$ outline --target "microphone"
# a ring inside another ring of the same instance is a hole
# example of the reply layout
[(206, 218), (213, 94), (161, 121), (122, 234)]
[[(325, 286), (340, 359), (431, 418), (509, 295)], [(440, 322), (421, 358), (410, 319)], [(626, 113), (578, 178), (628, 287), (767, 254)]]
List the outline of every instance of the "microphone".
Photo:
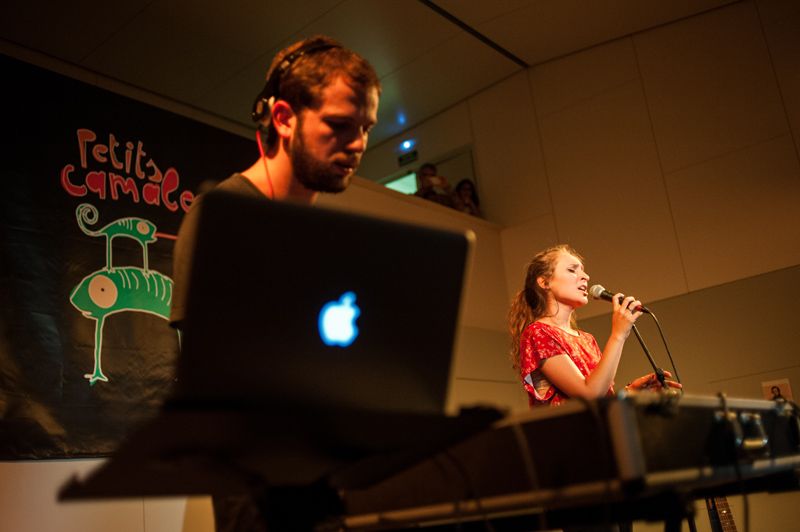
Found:
[[(614, 293), (607, 290), (600, 284), (596, 284), (591, 286), (589, 290), (590, 295), (595, 299), (602, 299), (611, 302), (613, 301)], [(632, 310), (651, 314), (650, 310), (641, 305)]]

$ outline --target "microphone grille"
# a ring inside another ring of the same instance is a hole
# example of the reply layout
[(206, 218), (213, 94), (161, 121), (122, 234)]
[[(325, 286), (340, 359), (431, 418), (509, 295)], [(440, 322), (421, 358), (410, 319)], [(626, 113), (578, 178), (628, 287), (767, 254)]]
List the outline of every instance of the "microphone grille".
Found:
[(606, 290), (603, 286), (599, 284), (594, 284), (596, 285), (591, 286), (589, 290), (590, 295), (595, 299), (600, 299), (602, 295)]

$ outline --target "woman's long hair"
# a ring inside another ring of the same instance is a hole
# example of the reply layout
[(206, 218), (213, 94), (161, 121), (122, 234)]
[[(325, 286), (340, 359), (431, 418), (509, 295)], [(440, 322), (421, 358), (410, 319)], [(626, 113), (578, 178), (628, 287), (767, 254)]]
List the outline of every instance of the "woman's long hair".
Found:
[(582, 260), (581, 256), (567, 244), (560, 244), (541, 251), (534, 256), (527, 267), (524, 286), (516, 295), (512, 301), (508, 316), (509, 331), (511, 338), (510, 354), (515, 369), (519, 369), (520, 359), (520, 337), (527, 326), (546, 315), (547, 309), (547, 291), (538, 285), (537, 280), (540, 276), (547, 280), (551, 278), (560, 252), (566, 252)]

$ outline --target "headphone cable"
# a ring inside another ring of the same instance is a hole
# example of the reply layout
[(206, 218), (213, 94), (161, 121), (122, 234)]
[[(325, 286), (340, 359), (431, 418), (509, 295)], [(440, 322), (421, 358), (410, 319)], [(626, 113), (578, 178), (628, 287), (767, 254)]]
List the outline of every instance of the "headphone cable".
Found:
[(274, 191), (269, 170), (263, 146), (260, 127), (256, 129), (256, 137), (260, 155), (264, 165), (266, 178), (269, 188), (269, 199), (274, 200)]

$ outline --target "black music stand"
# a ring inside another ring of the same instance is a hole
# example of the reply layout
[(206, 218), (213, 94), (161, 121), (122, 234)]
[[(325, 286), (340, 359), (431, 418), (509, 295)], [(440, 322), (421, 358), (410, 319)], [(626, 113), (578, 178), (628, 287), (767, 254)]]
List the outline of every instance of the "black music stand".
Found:
[(278, 530), (309, 530), (327, 519), (338, 519), (344, 510), (338, 490), (366, 487), (434, 454), (442, 449), (486, 428), (502, 416), (499, 411), (489, 408), (464, 409), (457, 417), (365, 411), (317, 412), (308, 408), (260, 408), (249, 406), (185, 405), (166, 408), (153, 420), (131, 434), (109, 460), (84, 479), (73, 477), (60, 489), (58, 499), (63, 501), (109, 498), (187, 495), (217, 495), (250, 494), (266, 523)]

